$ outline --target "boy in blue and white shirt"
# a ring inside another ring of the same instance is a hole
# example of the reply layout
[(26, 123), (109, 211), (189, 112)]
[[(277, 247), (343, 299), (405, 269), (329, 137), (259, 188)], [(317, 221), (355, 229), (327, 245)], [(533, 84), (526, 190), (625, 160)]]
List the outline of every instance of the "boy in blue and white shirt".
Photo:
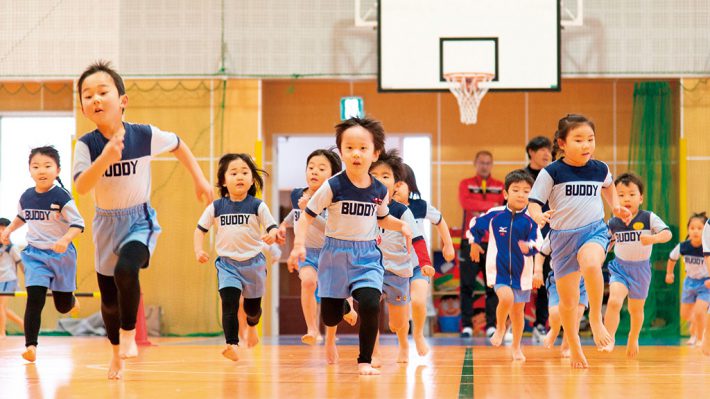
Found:
[[(503, 340), (506, 329), (506, 323), (509, 315), (512, 323), (513, 340), (512, 347), (514, 361), (526, 361), (521, 348), (521, 341), (524, 325), (524, 306), (530, 299), (534, 261), (533, 256), (537, 253), (542, 241), (539, 227), (526, 213), (529, 193), (534, 181), (531, 175), (520, 169), (511, 172), (506, 176), (504, 194), (507, 201), (506, 208), (490, 218), (488, 253), (486, 261), (487, 283), (494, 288), (498, 297), (496, 333), (491, 337), (491, 344), (499, 347)], [(471, 251), (472, 258), (475, 262), (482, 252), (479, 242), (474, 242)], [(480, 233), (473, 236), (480, 237)]]
[[(621, 308), (627, 295), (628, 299), (628, 308), (631, 322), (626, 353), (629, 358), (635, 358), (639, 352), (638, 340), (644, 317), (644, 307), (651, 281), (651, 267), (650, 260), (653, 244), (667, 242), (673, 237), (667, 225), (653, 212), (638, 209), (643, 201), (643, 183), (639, 177), (631, 173), (624, 173), (614, 181), (622, 205), (632, 212), (632, 221), (627, 224), (617, 217), (613, 217), (608, 224), (616, 257), (608, 265), (610, 274), (609, 295), (605, 316), (605, 326), (613, 337), (618, 327)], [(613, 351), (614, 342), (604, 347), (604, 351)]]

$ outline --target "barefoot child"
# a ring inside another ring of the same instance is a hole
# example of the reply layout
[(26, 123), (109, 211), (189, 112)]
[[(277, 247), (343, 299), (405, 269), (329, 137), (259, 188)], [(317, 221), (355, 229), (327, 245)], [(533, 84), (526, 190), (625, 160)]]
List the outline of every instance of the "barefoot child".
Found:
[(667, 266), (667, 271), (665, 280), (667, 284), (674, 284), (674, 267), (678, 260), (683, 257), (685, 265), (686, 278), (683, 284), (681, 299), (681, 319), (689, 322), (691, 335), (687, 345), (700, 344), (703, 340), (705, 316), (708, 310), (710, 301), (710, 288), (704, 284), (710, 279), (703, 252), (702, 237), (704, 227), (708, 219), (704, 212), (691, 215), (687, 227), (689, 239), (676, 245), (670, 254)]
[(141, 294), (139, 276), (140, 269), (146, 268), (157, 244), (157, 238), (161, 231), (155, 211), (150, 205), (151, 181), (150, 163), (154, 156), (171, 151), (192, 177), (197, 197), (209, 203), (213, 198), (213, 191), (188, 146), (174, 133), (163, 131), (154, 126), (123, 122), (123, 115), (128, 103), (128, 99), (122, 77), (106, 62), (101, 61), (89, 66), (78, 79), (77, 88), (82, 112), (97, 128), (81, 137), (76, 144), (74, 154), (73, 176), (78, 194), (93, 193), (96, 212), (92, 225), (97, 276), (101, 299), (101, 311), (113, 354), (108, 370), (108, 379), (121, 379), (123, 365), (122, 359), (136, 357), (138, 353), (135, 337), (136, 318)]
[[(507, 201), (506, 209), (490, 218), (488, 254), (486, 264), (487, 281), (489, 286), (493, 286), (499, 301), (496, 311), (497, 326), (490, 342), (495, 346), (501, 346), (506, 330), (506, 323), (509, 316), (511, 320), (513, 336), (512, 348), (514, 361), (526, 361), (521, 348), (521, 341), (524, 325), (524, 306), (529, 301), (532, 287), (533, 267), (534, 256), (541, 243), (541, 234), (538, 226), (525, 212), (528, 205), (528, 196), (534, 182), (533, 177), (523, 170), (515, 170), (506, 175), (504, 195)], [(471, 250), (472, 260), (477, 261), (483, 251), (479, 241), (475, 240)], [(473, 236), (480, 239), (480, 233)]]
[[(703, 252), (706, 268), (710, 276), (710, 221), (706, 221), (703, 230), (702, 236)], [(705, 316), (705, 328), (704, 337), (706, 337), (702, 343), (702, 351), (705, 356), (710, 356), (710, 307)], [(710, 291), (710, 279), (705, 281), (705, 285)]]
[(293, 250), (288, 259), (291, 267), (306, 260), (305, 238), (308, 228), (322, 211), (327, 208), (326, 239), (319, 260), (318, 285), (321, 298), (321, 313), (326, 329), (326, 355), (328, 363), (336, 363), (338, 357), (335, 342), (335, 327), (341, 321), (346, 310), (346, 298), (352, 296), (359, 304), (360, 330), (359, 334), (360, 352), (358, 359), (358, 368), (361, 375), (380, 374), (371, 364), (373, 350), (378, 330), (379, 305), (384, 273), (380, 252), (375, 241), (378, 234), (378, 225), (384, 229), (401, 231), (406, 240), (411, 241), (412, 233), (407, 224), (389, 215), (387, 188), (369, 174), (370, 167), (384, 149), (385, 132), (380, 122), (367, 118), (350, 118), (336, 126), (336, 143), (345, 165), (345, 170), (327, 180), (308, 202), (305, 212), (299, 220)]
[[(18, 267), (24, 271), (24, 267), (21, 261), (21, 257), (19, 249), (11, 243), (5, 245), (0, 242), (0, 293), (5, 292), (15, 292), (17, 285), (17, 271)], [(6, 337), (6, 323), (8, 319), (14, 322), (22, 329), (24, 329), (24, 322), (17, 314), (7, 307), (10, 297), (6, 296), (0, 296), (0, 340)], [(0, 234), (10, 225), (11, 221), (5, 218), (0, 218)]]
[[(421, 198), (413, 170), (407, 164), (403, 164), (405, 171), (405, 178), (396, 184), (393, 199), (409, 207), (413, 214), (418, 226), (422, 227), (425, 218), (435, 225), (443, 243), (442, 252), (444, 259), (448, 262), (454, 261), (455, 253), (448, 225), (439, 211)], [(429, 347), (424, 337), (424, 326), (427, 314), (427, 298), (429, 291), (430, 276), (423, 274), (419, 262), (415, 262), (413, 274), (410, 280), (411, 314), (413, 325), (412, 335), (415, 341), (418, 354), (423, 357), (428, 353)]]
[[(410, 253), (407, 242), (399, 231), (381, 230), (381, 241), (378, 246), (382, 252), (385, 270), (383, 290), (386, 300), (389, 316), (389, 329), (397, 335), (399, 347), (399, 352), (397, 358), (397, 363), (407, 363), (409, 358), (409, 346), (408, 342), (409, 322), (410, 282), (415, 264), (421, 268), (423, 276), (431, 277), (434, 273), (424, 238), (420, 232), (411, 210), (406, 206), (394, 200), (390, 200), (388, 207), (390, 215), (407, 223), (413, 234), (412, 244), (417, 256)], [(396, 150), (390, 150), (380, 155), (377, 161), (372, 164), (370, 172), (375, 178), (387, 187), (388, 197), (392, 195), (397, 183), (401, 181), (404, 173), (401, 159), (398, 155)], [(375, 354), (378, 354), (379, 345), (376, 344)]]
[[(608, 166), (603, 162), (592, 159), (595, 147), (595, 128), (593, 122), (581, 115), (568, 115), (559, 121), (553, 145), (557, 154), (563, 153), (564, 157), (545, 167), (540, 173), (531, 191), (529, 211), (531, 217), (540, 225), (550, 223), (550, 237), (552, 251), (551, 262), (560, 299), (559, 308), (563, 326), (569, 339), (571, 368), (587, 368), (588, 363), (583, 353), (578, 334), (572, 333), (576, 330), (580, 279), (583, 275), (590, 303), (589, 317), (596, 345), (600, 348), (612, 343), (612, 338), (604, 326), (601, 314), (604, 284), (601, 268), (606, 255), (608, 243), (608, 228), (604, 220), (603, 198), (611, 205), (614, 215), (626, 222), (630, 220), (630, 212), (620, 204)], [(543, 214), (542, 207), (548, 201), (551, 210)]]
[(244, 297), (243, 306), (247, 322), (247, 345), (250, 349), (258, 343), (256, 327), (262, 314), (261, 301), (265, 291), (266, 277), (266, 259), (262, 251), (264, 242), (269, 245), (275, 243), (278, 233), (277, 225), (266, 204), (254, 196), (265, 186), (261, 173), (265, 173), (258, 169), (248, 154), (226, 154), (220, 158), (218, 170), (218, 186), (221, 198), (209, 205), (202, 214), (194, 234), (194, 249), (198, 263), (206, 263), (210, 257), (203, 249), (204, 237), (212, 225), (216, 226), (216, 248), (218, 256), (215, 262), (219, 283), (219, 291), (222, 303), (222, 322), (227, 346), (221, 354), (232, 361), (238, 361), (239, 327), (237, 313), (240, 303), (240, 297)]
[[(624, 173), (616, 179), (615, 184), (621, 204), (631, 212), (632, 220), (627, 224), (615, 216), (608, 222), (616, 257), (609, 263), (610, 281), (609, 288), (610, 292), (605, 315), (605, 325), (610, 335), (614, 337), (618, 327), (621, 308), (627, 295), (628, 299), (628, 308), (630, 316), (630, 327), (626, 353), (628, 358), (636, 358), (639, 350), (638, 341), (644, 318), (644, 305), (647, 298), (651, 280), (651, 267), (650, 260), (653, 244), (668, 242), (673, 236), (668, 227), (657, 215), (652, 212), (638, 209), (643, 202), (643, 183), (638, 176), (631, 173)], [(610, 352), (614, 347), (614, 340), (603, 349)]]
[[(9, 235), (24, 224), (28, 225), (27, 241), (28, 245), (21, 254), (22, 261), (24, 265), (27, 300), (24, 318), (26, 351), (21, 356), (29, 362), (35, 362), (41, 319), (41, 312), (44, 307), (48, 288), (52, 290), (55, 307), (60, 313), (65, 314), (71, 311), (77, 303), (73, 293), (76, 289), (77, 253), (72, 240), (84, 230), (84, 222), (69, 192), (65, 190), (59, 178), (60, 168), (59, 154), (53, 146), (35, 148), (30, 152), (29, 163), (30, 173), (36, 185), (23, 193), (18, 204), (18, 214), (10, 225), (1, 232), (0, 242), (9, 245)], [(55, 179), (61, 186), (54, 185)]]
[[(320, 337), (316, 295), (317, 284), (318, 260), (324, 241), (325, 224), (327, 215), (325, 211), (316, 217), (314, 222), (307, 231), (305, 244), (307, 253), (305, 262), (299, 262), (298, 267), (299, 277), (301, 281), (301, 304), (307, 327), (307, 333), (300, 339), (304, 344), (314, 345)], [(341, 159), (333, 150), (319, 149), (311, 153), (307, 159), (306, 176), (308, 187), (294, 189), (291, 194), (292, 210), (281, 224), (279, 231), (281, 237), (285, 237), (286, 227), (295, 227), (308, 201), (326, 180), (341, 171)], [(351, 306), (350, 314), (345, 317), (346, 321), (354, 325), (356, 321), (357, 315)], [(289, 268), (290, 272), (297, 270)], [(348, 303), (352, 304), (351, 298)]]

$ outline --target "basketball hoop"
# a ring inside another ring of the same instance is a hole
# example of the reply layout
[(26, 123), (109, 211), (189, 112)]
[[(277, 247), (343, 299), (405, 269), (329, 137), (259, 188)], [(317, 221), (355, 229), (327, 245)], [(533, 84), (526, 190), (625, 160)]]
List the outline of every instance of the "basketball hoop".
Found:
[(461, 73), (457, 72), (444, 74), (444, 78), (449, 82), (449, 88), (456, 98), (460, 109), (460, 116), (461, 122), (468, 125), (472, 124), (476, 124), (478, 109), (481, 102), (488, 90), (486, 83), (492, 80), (495, 75), (488, 73), (481, 73), (469, 72)]

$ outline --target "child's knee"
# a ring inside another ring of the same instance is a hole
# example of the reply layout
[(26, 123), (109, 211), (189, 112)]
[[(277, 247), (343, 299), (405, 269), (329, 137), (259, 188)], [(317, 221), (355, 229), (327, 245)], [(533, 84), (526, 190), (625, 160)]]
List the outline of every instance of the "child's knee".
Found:
[(317, 287), (317, 279), (309, 278), (311, 277), (306, 277), (301, 280), (301, 286), (302, 290), (310, 292), (315, 292), (315, 291)]

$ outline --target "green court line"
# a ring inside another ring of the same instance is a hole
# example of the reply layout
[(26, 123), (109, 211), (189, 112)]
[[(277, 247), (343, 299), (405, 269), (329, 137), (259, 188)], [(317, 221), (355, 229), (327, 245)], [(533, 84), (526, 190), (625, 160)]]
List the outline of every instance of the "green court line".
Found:
[(465, 353), (464, 360), (462, 368), (460, 384), (459, 389), (459, 399), (468, 398), (473, 398), (473, 356), (472, 347), (467, 347)]

